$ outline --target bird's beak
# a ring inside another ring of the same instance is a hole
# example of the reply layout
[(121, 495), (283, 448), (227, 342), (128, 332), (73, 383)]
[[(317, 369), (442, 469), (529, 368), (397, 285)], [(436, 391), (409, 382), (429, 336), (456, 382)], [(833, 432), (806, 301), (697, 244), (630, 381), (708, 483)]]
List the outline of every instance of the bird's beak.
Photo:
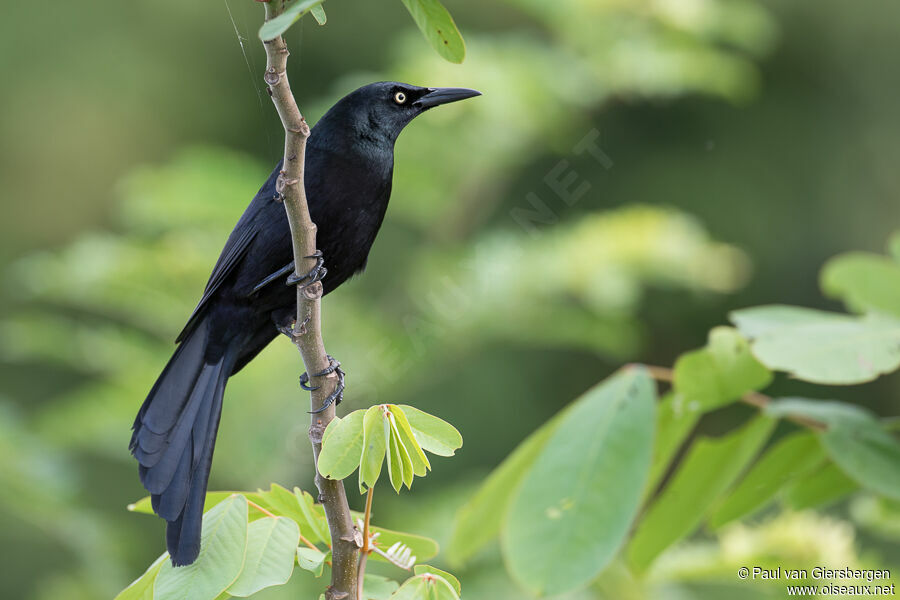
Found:
[(426, 109), (436, 106), (462, 100), (481, 95), (480, 91), (464, 88), (430, 88), (427, 93), (414, 102), (414, 106), (420, 107)]

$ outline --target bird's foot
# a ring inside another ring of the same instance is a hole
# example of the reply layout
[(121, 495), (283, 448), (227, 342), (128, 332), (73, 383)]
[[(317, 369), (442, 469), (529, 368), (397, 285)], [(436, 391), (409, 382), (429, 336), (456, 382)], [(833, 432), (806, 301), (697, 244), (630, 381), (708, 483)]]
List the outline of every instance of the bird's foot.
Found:
[(296, 271), (287, 277), (286, 284), (290, 286), (302, 284), (302, 287), (306, 287), (314, 283), (323, 279), (327, 273), (327, 268), (324, 267), (324, 259), (321, 250), (316, 250), (313, 255), (306, 256), (307, 259), (316, 259), (316, 264), (310, 271), (303, 275), (297, 275)]
[[(337, 376), (337, 383), (334, 390), (324, 401), (322, 406), (318, 409), (309, 412), (312, 414), (317, 414), (322, 412), (333, 404), (339, 404), (343, 398), (343, 392), (345, 388), (345, 372), (340, 368), (341, 363), (328, 354), (329, 365), (318, 373), (313, 374), (313, 377), (323, 377), (335, 372)], [(300, 385), (302, 389), (310, 392), (320, 388), (317, 386), (309, 386), (310, 377), (305, 371), (300, 377)]]

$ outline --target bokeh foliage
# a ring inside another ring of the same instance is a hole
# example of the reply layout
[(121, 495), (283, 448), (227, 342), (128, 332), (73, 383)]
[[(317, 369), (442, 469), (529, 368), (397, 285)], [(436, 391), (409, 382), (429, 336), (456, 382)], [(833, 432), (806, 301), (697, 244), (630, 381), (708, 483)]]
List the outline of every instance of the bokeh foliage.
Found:
[[(624, 361), (654, 358), (663, 363), (701, 343), (705, 332), (743, 299), (815, 304), (815, 284), (787, 273), (813, 273), (825, 257), (845, 248), (877, 249), (896, 220), (896, 184), (885, 122), (862, 123), (836, 108), (843, 97), (796, 89), (796, 69), (818, 82), (813, 66), (827, 59), (815, 34), (793, 36), (796, 22), (844, 41), (865, 39), (870, 49), (891, 48), (881, 30), (854, 38), (864, 11), (834, 4), (816, 8), (815, 21), (794, 6), (778, 9), (789, 57), (763, 64), (779, 29), (772, 9), (747, 1), (619, 3), (575, 1), (554, 4), (514, 0), (494, 5), (449, 3), (466, 36), (468, 61), (457, 67), (430, 55), (398, 2), (396, 15), (376, 3), (329, 6), (329, 27), (306, 26), (294, 78), (310, 82), (297, 92), (313, 117), (353, 86), (379, 78), (483, 89), (484, 98), (423, 117), (398, 142), (394, 199), (367, 274), (325, 301), (325, 335), (331, 349), (349, 368), (347, 411), (377, 402), (411, 403), (459, 425), (467, 447), (411, 496), (380, 504), (385, 521), (414, 513), (418, 523), (403, 526), (448, 542), (450, 516), (469, 498), (483, 474), (550, 415)], [(62, 234), (69, 239), (14, 261), (4, 277), (0, 344), (4, 366), (0, 473), (3, 541), (18, 550), (3, 565), (10, 593), (23, 598), (92, 598), (113, 595), (159, 554), (163, 539), (160, 523), (122, 512), (123, 505), (143, 494), (125, 448), (134, 412), (172, 349), (171, 340), (192, 308), (222, 242), (280, 150), (266, 98), (251, 84), (225, 7), (210, 20), (199, 5), (163, 1), (150, 10), (121, 5), (102, 15), (72, 4), (54, 12), (46, 42), (66, 51), (37, 54), (25, 70), (13, 57), (34, 32), (11, 26), (31, 17), (24, 3), (6, 7), (4, 77), (20, 82), (3, 100), (2, 170), (9, 239), (35, 246)], [(897, 502), (862, 495), (827, 512), (766, 512), (750, 524), (728, 524), (662, 556), (647, 579), (638, 583), (615, 565), (596, 585), (571, 597), (718, 595), (740, 564), (879, 564), (878, 552), (859, 553), (859, 542), (879, 535), (885, 555), (896, 557)], [(229, 385), (212, 487), (242, 489), (311, 481), (304, 404), (295, 384), (296, 358), (289, 344), (280, 339)], [(460, 573), (471, 597), (521, 598), (489, 549), (481, 562)], [(842, 179), (854, 165), (827, 163), (824, 150), (850, 142), (833, 123), (850, 119), (875, 174), (853, 189)], [(543, 178), (561, 159), (570, 161), (592, 188), (575, 207), (555, 201)], [(531, 191), (545, 198), (559, 218), (532, 236), (509, 217)], [(260, 10), (228, 2), (258, 80), (262, 62), (253, 38)], [(571, 148), (599, 123), (612, 169), (576, 159)], [(838, 470), (809, 473), (816, 499), (858, 487)], [(873, 79), (885, 87), (884, 70), (851, 68), (832, 56), (833, 68), (862, 85)], [(863, 96), (857, 114), (890, 116), (884, 93)], [(897, 390), (884, 384), (859, 393), (882, 410)], [(32, 104), (53, 115), (53, 145), (41, 144), (44, 119), (30, 118)], [(882, 217), (841, 216), (848, 197), (860, 208), (882, 209)], [(568, 372), (562, 395), (551, 395), (546, 372)], [(781, 159), (798, 183), (760, 162), (767, 152)], [(733, 421), (728, 413), (712, 413), (699, 424), (716, 430)], [(294, 576), (291, 587), (264, 597), (296, 597), (306, 580)], [(714, 138), (739, 149), (696, 156)], [(757, 270), (747, 289), (751, 260), (745, 252), (715, 240), (742, 240)], [(796, 509), (809, 508), (809, 491), (787, 494)], [(841, 275), (836, 266), (825, 292), (840, 297)], [(208, 54), (190, 55), (190, 44), (199, 40)], [(725, 135), (724, 120), (741, 123)], [(775, 383), (798, 394), (796, 383)]]

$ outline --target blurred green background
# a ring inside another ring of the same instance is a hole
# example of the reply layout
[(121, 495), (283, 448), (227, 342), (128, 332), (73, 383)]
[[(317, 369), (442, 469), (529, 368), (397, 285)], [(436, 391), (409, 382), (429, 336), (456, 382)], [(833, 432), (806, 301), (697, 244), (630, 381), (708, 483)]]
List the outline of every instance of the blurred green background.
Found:
[[(365, 274), (325, 300), (326, 346), (348, 369), (347, 411), (379, 402), (410, 403), (455, 423), (466, 442), (455, 460), (434, 463), (434, 473), (399, 499), (385, 488), (376, 501), (376, 521), (447, 540), (452, 514), (479, 481), (524, 435), (626, 360), (669, 365), (679, 353), (704, 343), (708, 327), (725, 322), (729, 309), (772, 301), (835, 309), (818, 291), (817, 270), (828, 257), (848, 249), (879, 251), (900, 221), (900, 110), (900, 4), (888, 1), (610, 0), (447, 1), (468, 44), (467, 60), (459, 66), (440, 61), (423, 40), (400, 2), (332, 1), (324, 28), (307, 19), (290, 31), (290, 77), (301, 107), (313, 123), (336, 98), (367, 82), (384, 79), (480, 89), (484, 97), (432, 112), (412, 124), (398, 141), (393, 202)], [(0, 230), (0, 532), (4, 597), (28, 599), (113, 597), (163, 550), (163, 521), (124, 510), (144, 493), (127, 447), (133, 416), (173, 348), (172, 341), (197, 299), (227, 234), (281, 153), (281, 129), (260, 81), (265, 57), (256, 35), (263, 8), (250, 0), (157, 3), (4, 3), (0, 13), (0, 174), (3, 208)], [(729, 547), (800, 564), (900, 565), (900, 520), (873, 509), (869, 498), (858, 497), (815, 513), (771, 513), (673, 550), (650, 580), (638, 583), (614, 569), (600, 585), (571, 597), (695, 598), (760, 597), (763, 587), (737, 588)], [(299, 364), (294, 348), (281, 338), (229, 384), (210, 488), (223, 489), (312, 484), (305, 395), (296, 386)], [(469, 598), (520, 598), (493, 552), (458, 572)], [(842, 396), (888, 416), (900, 413), (897, 375), (845, 390)], [(571, 206), (556, 196), (546, 181), (572, 170), (591, 187)], [(708, 416), (701, 425), (708, 433), (726, 429), (746, 416), (738, 406)], [(289, 587), (264, 593), (265, 598), (297, 597), (318, 584), (299, 571)], [(542, 224), (524, 228), (518, 220), (535, 195), (549, 208)], [(611, 165), (572, 149), (593, 131)], [(783, 380), (776, 391), (816, 395), (814, 386)]]

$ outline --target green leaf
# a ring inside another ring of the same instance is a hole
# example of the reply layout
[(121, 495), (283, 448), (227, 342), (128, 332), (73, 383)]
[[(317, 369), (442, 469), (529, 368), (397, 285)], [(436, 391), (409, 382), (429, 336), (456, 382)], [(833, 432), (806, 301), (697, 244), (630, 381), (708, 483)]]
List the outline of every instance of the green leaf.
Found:
[(451, 584), (439, 575), (431, 573), (424, 573), (413, 577), (404, 582), (396, 592), (391, 596), (391, 600), (459, 600), (459, 596)]
[(385, 434), (389, 441), (388, 470), (390, 482), (395, 491), (399, 493), (403, 483), (404, 475), (404, 465), (402, 461), (397, 438), (393, 433), (393, 430), (389, 423), (389, 419), (385, 419), (384, 427), (385, 429)]
[(389, 409), (395, 420), (401, 443), (408, 450), (413, 467), (413, 473), (417, 476), (425, 476), (427, 472), (431, 467), (427, 457), (424, 451), (416, 439), (410, 424), (403, 410), (399, 406), (391, 405)]
[(675, 362), (673, 388), (690, 410), (708, 411), (737, 400), (748, 391), (761, 389), (771, 383), (772, 374), (751, 355), (748, 342), (734, 329), (729, 327), (717, 327), (710, 331), (708, 343), (705, 348), (684, 354)]
[(514, 491), (543, 448), (572, 406), (571, 404), (526, 438), (514, 450), (488, 477), (471, 499), (461, 507), (456, 517), (455, 524), (448, 550), (448, 559), (454, 564), (461, 564), (499, 535), (504, 518)]
[(273, 39), (281, 35), (292, 25), (315, 6), (321, 5), (324, 0), (293, 0), (281, 14), (273, 19), (264, 23), (261, 27), (258, 34), (260, 40), (265, 42)]
[(238, 578), (226, 591), (230, 596), (247, 597), (267, 587), (285, 584), (293, 573), (295, 551), (299, 542), (300, 531), (297, 523), (287, 517), (266, 517), (250, 523), (248, 527), (248, 539), (243, 568)]
[(168, 553), (164, 553), (150, 565), (146, 571), (137, 579), (116, 596), (114, 600), (152, 600), (154, 592), (154, 583), (163, 562), (167, 560), (169, 556)]
[(342, 418), (332, 429), (332, 425), (339, 420), (335, 418), (329, 425), (323, 437), (322, 449), (318, 459), (318, 470), (325, 477), (333, 479), (344, 479), (354, 472), (359, 466), (363, 447), (363, 422), (365, 414), (365, 410), (356, 410)]
[(826, 262), (821, 272), (820, 283), (824, 294), (833, 298), (842, 299), (849, 309), (858, 312), (878, 311), (900, 318), (900, 263), (887, 257), (861, 252), (854, 252), (837, 256)]
[(395, 591), (399, 588), (399, 584), (393, 580), (382, 576), (366, 573), (364, 577), (364, 590), (363, 594), (364, 600), (388, 600)]
[(699, 524), (706, 511), (724, 491), (731, 486), (769, 437), (776, 422), (772, 419), (759, 416), (736, 431), (717, 439), (701, 438), (696, 441), (664, 490), (656, 499), (642, 519), (628, 548), (627, 555), (630, 563), (638, 572), (646, 569), (660, 553), (673, 543), (693, 532)]
[[(205, 499), (204, 512), (208, 511), (213, 507), (223, 501), (237, 494), (242, 495), (249, 500), (260, 503), (261, 499), (260, 495), (252, 492), (240, 491), (213, 491), (207, 493)], [(127, 510), (138, 513), (153, 514), (150, 496), (146, 496), (127, 506)]]
[(775, 415), (790, 414), (811, 418), (826, 424), (827, 428), (820, 436), (823, 446), (833, 461), (851, 478), (867, 489), (894, 499), (900, 499), (900, 444), (871, 413), (857, 406), (839, 402), (790, 398), (771, 402), (766, 412)]
[(445, 7), (437, 0), (402, 0), (420, 30), (438, 54), (450, 62), (461, 63), (465, 56), (465, 43), (453, 19)]
[(212, 508), (203, 517), (200, 554), (193, 564), (177, 568), (167, 561), (162, 564), (155, 586), (154, 600), (214, 600), (237, 579), (242, 569), (247, 544), (248, 528), (248, 507), (246, 499), (241, 495), (235, 495)]
[(742, 333), (754, 339), (752, 350), (757, 359), (770, 368), (785, 371), (796, 377), (813, 383), (836, 384), (855, 384), (873, 380), (881, 374), (893, 371), (900, 365), (900, 320), (875, 314), (858, 317), (796, 307), (770, 305), (735, 311), (730, 316)]
[(709, 528), (717, 528), (727, 523), (750, 514), (764, 507), (775, 497), (779, 490), (791, 481), (809, 472), (824, 461), (825, 456), (818, 439), (813, 433), (799, 432), (784, 438), (768, 449), (736, 487), (715, 510), (708, 521)]
[(456, 428), (439, 418), (407, 405), (399, 405), (407, 418), (416, 439), (423, 449), (440, 456), (453, 456), (456, 450), (461, 447), (463, 443), (462, 436)]
[(309, 9), (312, 15), (320, 26), (325, 25), (327, 21), (327, 17), (324, 8), (323, 4), (319, 4)]
[(315, 501), (312, 496), (308, 493), (295, 486), (293, 491), (294, 495), (305, 518), (309, 529), (313, 537), (326, 543), (330, 543), (330, 533), (327, 527), (327, 521), (324, 521), (317, 516)]
[(694, 428), (701, 415), (697, 407), (689, 408), (680, 396), (676, 397), (673, 392), (668, 392), (659, 403), (657, 413), (656, 438), (654, 442), (653, 457), (647, 484), (645, 488), (645, 496), (653, 492), (668, 469), (685, 440)]
[(388, 420), (390, 424), (390, 432), (392, 443), (396, 444), (398, 450), (401, 463), (402, 472), (402, 481), (409, 489), (414, 478), (413, 465), (410, 455), (401, 438), (394, 414), (389, 409)]
[(590, 390), (579, 399), (545, 445), (512, 500), (501, 537), (505, 560), (511, 575), (522, 586), (536, 595), (565, 593), (588, 583), (609, 563), (624, 540), (638, 509), (651, 462), (655, 403), (655, 385), (643, 368), (627, 368)]
[(764, 409), (765, 414), (777, 418), (797, 417), (810, 419), (830, 426), (837, 425), (843, 422), (854, 422), (872, 420), (871, 414), (861, 407), (848, 403), (826, 400), (816, 400), (804, 398), (790, 397), (773, 399)]
[(819, 435), (823, 446), (833, 461), (850, 477), (866, 488), (894, 499), (900, 499), (900, 444), (869, 411), (857, 406), (834, 401), (824, 401), (799, 398), (787, 398), (774, 401), (767, 406), (766, 413), (777, 416), (788, 415), (802, 416), (827, 424), (827, 429)]
[[(439, 548), (438, 544), (434, 539), (419, 535), (387, 529), (380, 527), (372, 526), (370, 531), (379, 533), (377, 540), (377, 544), (380, 548), (385, 549), (389, 548), (397, 542), (403, 543), (410, 548), (411, 554), (416, 556), (418, 561), (423, 561), (431, 559), (438, 554)], [(387, 561), (376, 553), (372, 553), (369, 558), (370, 560)]]
[(781, 494), (782, 502), (787, 506), (795, 510), (800, 510), (825, 506), (843, 498), (859, 489), (859, 485), (832, 462), (827, 462), (815, 471), (794, 481), (785, 488)]
[(312, 572), (316, 578), (321, 576), (323, 572), (325, 562), (327, 558), (327, 554), (316, 549), (300, 546), (296, 550), (298, 565), (303, 569)]
[(437, 575), (446, 580), (455, 590), (457, 594), (461, 594), (461, 585), (458, 579), (453, 575), (447, 572), (426, 564), (419, 564), (414, 567), (414, 574), (419, 575), (425, 573), (429, 573)]
[(298, 524), (303, 535), (310, 539), (313, 543), (330, 541), (330, 535), (327, 534), (327, 530), (321, 526), (321, 522), (314, 513), (310, 515), (310, 511), (302, 503), (302, 495), (298, 495), (277, 484), (271, 483), (269, 491), (260, 493), (264, 504), (277, 514), (290, 518)]
[(380, 405), (376, 405), (369, 408), (364, 414), (364, 439), (360, 465), (359, 479), (360, 493), (364, 492), (364, 485), (370, 488), (375, 485), (380, 475), (387, 448), (387, 439), (383, 422), (383, 412)]

